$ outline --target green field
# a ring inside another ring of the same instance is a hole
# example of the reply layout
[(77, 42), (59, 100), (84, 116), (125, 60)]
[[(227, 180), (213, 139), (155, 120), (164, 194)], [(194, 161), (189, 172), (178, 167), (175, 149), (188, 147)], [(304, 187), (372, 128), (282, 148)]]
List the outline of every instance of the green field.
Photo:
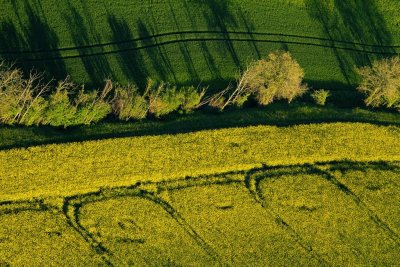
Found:
[[(128, 265), (151, 266), (177, 265), (182, 266), (241, 266), (245, 265), (256, 266), (334, 266), (351, 265), (374, 266), (395, 266), (400, 259), (398, 252), (400, 245), (397, 210), (399, 196), (400, 162), (358, 163), (346, 161), (321, 164), (259, 168), (248, 171), (181, 179), (156, 183), (148, 182), (134, 186), (109, 188), (85, 194), (39, 198), (30, 201), (0, 202), (0, 262), (4, 265), (38, 265), (71, 263), (77, 266), (96, 266), (101, 265), (124, 266)], [(377, 177), (391, 177), (388, 183), (381, 183)], [(363, 179), (353, 179), (361, 171)]]
[(100, 84), (107, 76), (124, 83), (133, 81), (142, 85), (148, 77), (181, 84), (192, 84), (200, 82), (218, 85), (234, 78), (239, 67), (243, 67), (251, 60), (266, 56), (270, 52), (277, 49), (288, 49), (305, 69), (307, 81), (315, 87), (326, 86), (330, 89), (344, 89), (358, 81), (354, 73), (354, 67), (369, 64), (372, 59), (398, 54), (400, 50), (399, 2), (392, 0), (372, 0), (367, 2), (360, 0), (341, 1), (293, 0), (246, 1), (232, 0), (181, 1), (177, 0), (135, 2), (123, 0), (113, 1), (112, 5), (102, 1), (58, 1), (56, 6), (52, 0), (0, 1), (0, 11), (2, 15), (0, 21), (0, 58), (17, 62), (29, 69), (34, 66), (58, 78), (64, 78), (68, 73), (74, 80), (92, 84)]

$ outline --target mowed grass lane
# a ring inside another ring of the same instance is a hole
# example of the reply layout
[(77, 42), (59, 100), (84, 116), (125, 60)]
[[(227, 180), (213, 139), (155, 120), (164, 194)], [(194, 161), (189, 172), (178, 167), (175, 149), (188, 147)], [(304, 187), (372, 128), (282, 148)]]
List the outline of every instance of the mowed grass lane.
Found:
[(94, 191), (102, 187), (124, 186), (146, 181), (154, 182), (181, 178), (183, 177), (243, 170), (247, 170), (264, 165), (288, 165), (343, 160), (366, 161), (392, 161), (400, 159), (400, 147), (399, 143), (400, 129), (394, 126), (377, 126), (359, 123), (334, 123), (330, 124), (315, 124), (286, 127), (264, 126), (210, 130), (184, 134), (136, 137), (42, 146), (0, 151), (0, 200), (28, 199), (49, 196), (63, 196)]

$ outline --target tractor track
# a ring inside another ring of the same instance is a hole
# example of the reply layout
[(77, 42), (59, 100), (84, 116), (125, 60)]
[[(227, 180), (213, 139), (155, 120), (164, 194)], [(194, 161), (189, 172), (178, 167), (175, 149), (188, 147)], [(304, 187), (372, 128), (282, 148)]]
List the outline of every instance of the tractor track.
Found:
[[(81, 46), (52, 49), (48, 50), (0, 51), (0, 55), (10, 56), (14, 55), (19, 62), (29, 62), (50, 61), (72, 59), (98, 56), (102, 56), (146, 49), (172, 44), (190, 42), (241, 42), (291, 44), (295, 45), (310, 46), (350, 51), (359, 53), (387, 55), (398, 55), (400, 51), (396, 51), (400, 46), (398, 45), (383, 45), (367, 44), (354, 42), (334, 40), (316, 37), (285, 34), (265, 33), (240, 32), (202, 31), (187, 31), (185, 32), (175, 32), (159, 34), (128, 40)], [(69, 51), (77, 53), (76, 55), (58, 56), (52, 56), (51, 53), (69, 52)], [(107, 51), (103, 51), (104, 48), (118, 46), (127, 45), (132, 47), (113, 49)], [(156, 39), (165, 37), (176, 37), (172, 40), (163, 41)], [(202, 37), (198, 35), (211, 35), (209, 34), (218, 35), (215, 37)], [(33, 55), (39, 53), (38, 57), (27, 58), (26, 55)], [(197, 35), (190, 38), (180, 36), (184, 35)], [(102, 50), (98, 52), (91, 51), (93, 48)], [(247, 37), (238, 38), (239, 35), (246, 35)], [(51, 55), (50, 56), (42, 55), (47, 53)], [(297, 40), (287, 40), (285, 39), (299, 39)], [(18, 54), (22, 56), (18, 60)], [(258, 35), (258, 39), (253, 37)], [(300, 41), (301, 39), (310, 41)], [(138, 47), (137, 43), (141, 44)], [(319, 43), (311, 41), (318, 41)]]
[(115, 266), (111, 261), (110, 256), (111, 258), (111, 253), (103, 246), (101, 242), (97, 241), (93, 234), (88, 231), (85, 227), (83, 227), (79, 220), (79, 210), (81, 206), (81, 203), (76, 203), (76, 197), (68, 198), (64, 199), (64, 204), (62, 209), (68, 224), (72, 228), (76, 231), (93, 250), (95, 252), (99, 255), (106, 265), (111, 266)]
[(200, 30), (195, 31), (191, 31), (169, 32), (163, 33), (142, 37), (125, 40), (108, 42), (89, 45), (75, 46), (61, 48), (37, 50), (4, 50), (0, 51), (0, 55), (7, 54), (24, 54), (43, 53), (58, 52), (78, 50), (83, 49), (87, 49), (110, 46), (115, 45), (128, 44), (140, 41), (144, 41), (164, 37), (175, 36), (180, 35), (178, 36), (193, 34), (197, 35), (200, 34), (213, 34), (234, 35), (262, 36), (273, 37), (295, 38), (299, 39), (303, 39), (328, 42), (341, 44), (356, 45), (365, 47), (378, 48), (400, 48), (400, 45), (381, 45), (347, 41), (324, 38), (320, 37), (290, 34), (275, 33), (261, 32), (239, 31), (222, 31)]
[[(332, 266), (328, 261), (323, 258), (320, 254), (313, 249), (312, 245), (305, 241), (288, 223), (284, 221), (282, 217), (269, 206), (261, 191), (259, 187), (260, 182), (266, 178), (257, 179), (252, 175), (255, 173), (251, 173), (246, 176), (245, 183), (246, 187), (255, 200), (259, 203), (274, 220), (276, 224), (280, 227), (300, 246), (306, 251), (315, 259), (319, 262), (321, 266)], [(270, 176), (273, 177), (278, 177), (282, 175), (281, 173)]]
[[(121, 198), (134, 197), (148, 200), (157, 205), (167, 212), (170, 217), (194, 240), (197, 245), (201, 248), (211, 257), (217, 262), (221, 262), (219, 256), (204, 240), (186, 221), (170, 204), (159, 197), (155, 194), (135, 187), (134, 185), (129, 187), (119, 187), (114, 189), (110, 189), (105, 192), (101, 190), (95, 193), (80, 195), (73, 197), (73, 216), (69, 215), (72, 212), (65, 211), (64, 213), (71, 224), (70, 225), (76, 229), (94, 249), (102, 255), (107, 255), (105, 262), (112, 266), (111, 257), (112, 256), (105, 246), (95, 239), (94, 235), (80, 223), (79, 214), (79, 209), (88, 204), (93, 203), (110, 200), (113, 200)], [(72, 206), (71, 204), (67, 204), (66, 207)]]
[[(368, 214), (369, 218), (393, 240), (400, 245), (400, 236), (396, 233), (383, 221), (354, 193), (344, 184), (339, 181), (329, 171), (333, 170), (362, 169), (368, 167), (380, 170), (392, 170), (400, 173), (400, 167), (391, 163), (375, 162), (359, 162), (335, 161), (333, 162), (299, 165), (294, 165), (270, 167), (265, 165), (249, 171), (231, 172), (195, 177), (187, 177), (176, 181), (138, 183), (134, 185), (102, 189), (89, 193), (64, 197), (61, 211), (64, 215), (69, 226), (73, 228), (103, 260), (108, 266), (115, 266), (111, 260), (112, 254), (92, 233), (81, 224), (79, 216), (80, 209), (87, 204), (102, 201), (127, 197), (136, 197), (148, 200), (162, 207), (195, 242), (200, 247), (220, 265), (222, 261), (217, 253), (196, 231), (175, 208), (160, 196), (159, 192), (179, 190), (195, 186), (205, 186), (217, 184), (225, 184), (242, 183), (254, 198), (270, 215), (281, 228), (314, 258), (318, 260), (321, 265), (327, 266), (331, 265), (309, 244), (277, 213), (269, 206), (260, 189), (260, 182), (265, 178), (265, 174), (257, 178), (256, 173), (268, 174), (268, 178), (281, 176), (285, 174), (298, 174), (303, 173), (316, 174), (331, 183), (339, 190), (351, 198), (358, 207)], [(47, 212), (52, 210), (60, 212), (60, 210), (47, 204), (44, 199), (0, 201), (0, 216), (27, 211)], [(155, 192), (142, 189), (149, 185), (156, 187)], [(245, 176), (244, 181), (232, 175), (239, 175)]]
[(319, 171), (320, 176), (332, 184), (340, 191), (349, 197), (350, 197), (353, 202), (362, 210), (367, 213), (368, 217), (382, 230), (383, 230), (388, 237), (393, 240), (396, 244), (400, 246), (400, 236), (387, 225), (384, 221), (380, 219), (378, 215), (373, 212), (361, 199), (344, 184), (337, 180), (336, 177), (327, 171), (322, 170), (317, 167), (311, 167), (313, 172), (318, 173)]

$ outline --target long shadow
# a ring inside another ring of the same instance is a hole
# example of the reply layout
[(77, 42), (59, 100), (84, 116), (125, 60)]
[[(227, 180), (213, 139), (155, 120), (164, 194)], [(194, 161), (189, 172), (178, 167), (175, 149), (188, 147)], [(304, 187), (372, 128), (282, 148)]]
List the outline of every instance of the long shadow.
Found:
[[(69, 9), (68, 13), (63, 15), (63, 17), (69, 26), (70, 35), (76, 47), (80, 47), (89, 45), (94, 42), (96, 43), (100, 43), (101, 39), (94, 28), (93, 21), (91, 14), (85, 14), (84, 18), (73, 5), (69, 3)], [(82, 62), (86, 72), (90, 78), (89, 84), (90, 83), (94, 85), (99, 85), (105, 78), (113, 76), (111, 68), (107, 58), (103, 53), (103, 47), (87, 47), (83, 49), (78, 49), (79, 56)], [(97, 56), (85, 57), (89, 54), (93, 54)]]
[[(206, 41), (198, 41), (200, 48), (204, 61), (205, 62), (207, 66), (211, 76), (213, 80), (221, 79), (221, 74), (219, 69), (216, 65), (215, 59), (214, 58), (211, 53)], [(193, 8), (190, 7), (186, 1), (183, 1), (184, 9), (186, 17), (190, 20), (191, 29), (197, 31), (201, 30), (197, 23), (195, 19), (194, 19), (196, 15), (194, 11), (193, 13)], [(198, 33), (196, 33), (196, 38), (200, 38)]]
[(257, 59), (261, 59), (262, 57), (261, 53), (257, 45), (257, 42), (255, 41), (255, 37), (253, 33), (254, 31), (255, 33), (255, 27), (251, 20), (245, 13), (242, 9), (243, 8), (239, 8), (239, 12), (238, 15), (245, 30), (248, 34), (251, 40), (249, 43), (250, 47), (252, 47), (255, 53), (256, 60)]
[[(136, 50), (131, 50), (124, 53), (120, 53), (118, 56), (118, 61), (125, 76), (127, 80), (136, 83), (138, 87), (142, 88), (145, 86), (147, 78), (149, 75), (146, 69), (145, 62), (142, 55), (140, 51)], [(127, 23), (124, 19), (117, 19), (114, 15), (108, 14), (108, 22), (112, 32), (112, 39), (115, 44), (116, 50), (123, 50), (129, 47), (136, 47), (135, 43), (130, 44), (123, 41), (133, 39), (133, 35)]]
[[(144, 51), (144, 54), (150, 58), (150, 62), (155, 73), (157, 73), (158, 77), (163, 80), (167, 80), (171, 73), (172, 69), (169, 65), (169, 63), (166, 59), (163, 52), (160, 48), (160, 45), (158, 44), (157, 37), (142, 39), (141, 44), (144, 46), (149, 48)], [(137, 25), (139, 36), (142, 37), (152, 36), (154, 31), (150, 28), (142, 21), (138, 19)]]
[(233, 61), (237, 68), (241, 68), (241, 63), (232, 41), (230, 40), (229, 31), (229, 27), (237, 28), (238, 26), (237, 18), (235, 16), (231, 11), (230, 6), (230, 2), (227, 0), (206, 0), (204, 1), (199, 1), (199, 3), (206, 6), (206, 10), (203, 15), (208, 25), (208, 29), (214, 29), (218, 30), (222, 33), (226, 48), (230, 55)]
[[(33, 69), (44, 73), (49, 79), (53, 78), (62, 79), (67, 75), (66, 67), (63, 59), (60, 59), (61, 55), (57, 50), (59, 47), (59, 40), (55, 32), (44, 18), (44, 12), (39, 4), (34, 6), (25, 0), (23, 8), (21, 8), (15, 4), (15, 10), (18, 20), (14, 22), (8, 21), (3, 22), (0, 26), (0, 49), (4, 51), (34, 51), (41, 50), (48, 51), (45, 56), (53, 59), (46, 62), (22, 62), (26, 55), (16, 54), (1, 54), (1, 59), (11, 62), (14, 62), (27, 73)], [(32, 53), (29, 55), (35, 59), (41, 59), (43, 55)], [(21, 17), (27, 17), (27, 21), (22, 21)], [(24, 14), (20, 14), (22, 9)], [(20, 23), (17, 27), (16, 23)]]
[[(197, 83), (200, 79), (200, 78), (196, 70), (196, 67), (192, 58), (190, 54), (190, 51), (186, 43), (179, 43), (179, 48), (184, 60), (186, 67), (186, 69), (189, 75), (191, 80), (195, 83)], [(180, 32), (183, 30), (176, 14), (170, 0), (168, 0), (168, 3), (169, 7), (174, 23), (175, 28), (179, 30)], [(182, 39), (184, 38), (181, 34), (180, 37)]]
[[(342, 1), (342, 0), (327, 1), (313, 0), (306, 0), (306, 5), (309, 11), (309, 14), (319, 22), (328, 39), (331, 40), (333, 51), (341, 69), (342, 73), (350, 85), (354, 85), (358, 80), (357, 76), (354, 68), (370, 64), (372, 60), (383, 57), (383, 54), (393, 54), (397, 51), (390, 47), (392, 44), (392, 37), (390, 32), (382, 15), (376, 5), (375, 1), (353, 0)], [(370, 44), (371, 53), (354, 53), (350, 51), (335, 49), (335, 40), (343, 40), (354, 43)]]

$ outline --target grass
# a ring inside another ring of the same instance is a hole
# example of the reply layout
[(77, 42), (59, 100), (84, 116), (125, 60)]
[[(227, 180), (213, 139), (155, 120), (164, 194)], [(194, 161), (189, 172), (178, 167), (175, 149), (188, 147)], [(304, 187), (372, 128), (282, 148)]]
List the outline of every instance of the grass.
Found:
[(2, 170), (0, 174), (1, 200), (18, 199), (22, 198), (27, 199), (43, 196), (74, 194), (92, 191), (102, 187), (124, 186), (142, 181), (159, 181), (167, 179), (250, 169), (266, 164), (273, 165), (310, 163), (349, 159), (360, 161), (383, 160), (389, 161), (398, 160), (400, 154), (398, 142), (400, 132), (398, 127), (392, 126), (385, 127), (359, 123), (333, 123), (331, 124), (315, 124), (286, 127), (264, 126), (211, 130), (182, 134), (109, 139), (97, 141), (33, 147), (0, 151), (0, 165)]
[[(85, 264), (89, 266), (108, 265), (122, 266), (136, 264), (147, 266), (160, 265), (250, 265), (254, 266), (287, 265), (325, 266), (340, 265), (397, 265), (399, 240), (396, 236), (396, 214), (387, 216), (397, 208), (399, 192), (396, 182), (400, 168), (400, 162), (356, 162), (344, 161), (290, 166), (264, 167), (246, 171), (157, 182), (149, 182), (123, 187), (106, 188), (84, 194), (71, 195), (71, 191), (55, 197), (46, 197), (28, 201), (0, 202), (0, 264), (5, 265), (42, 265), (49, 262), (60, 265), (67, 262), (76, 265)], [(373, 194), (365, 194), (362, 186), (349, 186), (361, 168), (366, 179), (365, 185), (381, 182), (378, 176), (390, 177), (390, 189), (386, 186), (374, 187), (374, 192), (380, 192), (379, 199)]]
[(217, 1), (213, 0), (184, 2), (175, 0), (154, 2), (145, 0), (139, 4), (124, 0), (114, 1), (112, 6), (93, 0), (82, 2), (77, 0), (61, 1), (56, 5), (50, 0), (41, 1), (33, 0), (15, 3), (4, 0), (0, 2), (2, 14), (0, 25), (3, 36), (0, 40), (1, 57), (12, 61), (19, 60), (28, 70), (33, 66), (47, 71), (58, 78), (64, 78), (68, 72), (74, 80), (99, 85), (108, 75), (121, 82), (135, 81), (142, 85), (148, 76), (180, 84), (192, 84), (201, 81), (219, 86), (232, 79), (238, 68), (250, 60), (255, 59), (277, 49), (288, 49), (306, 70), (306, 78), (310, 83), (330, 89), (358, 82), (353, 68), (367, 63), (372, 59), (398, 53), (400, 41), (399, 20), (397, 14), (399, 5), (396, 1), (376, 0), (366, 2), (359, 0), (340, 2), (332, 0), (322, 2), (314, 0), (271, 0), (261, 4), (254, 0)]

